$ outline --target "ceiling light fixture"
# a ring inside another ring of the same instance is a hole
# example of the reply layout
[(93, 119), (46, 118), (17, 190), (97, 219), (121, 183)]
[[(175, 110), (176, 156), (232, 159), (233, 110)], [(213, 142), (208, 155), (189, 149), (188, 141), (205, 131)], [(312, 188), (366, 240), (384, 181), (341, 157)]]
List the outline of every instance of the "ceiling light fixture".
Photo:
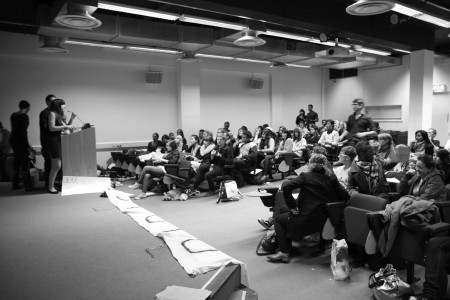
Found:
[(129, 5), (123, 4), (118, 4), (106, 1), (99, 1), (98, 8), (108, 10), (126, 13), (145, 16), (150, 17), (168, 20), (174, 21), (179, 19), (180, 15), (172, 13), (154, 10), (143, 8), (137, 8)]
[(261, 34), (266, 35), (277, 37), (285, 38), (295, 40), (303, 41), (307, 41), (311, 38), (305, 36), (288, 33), (274, 30), (266, 30), (265, 32), (261, 32)]
[(450, 21), (445, 20), (422, 12), (418, 10), (411, 8), (403, 4), (395, 4), (395, 6), (391, 9), (394, 11), (405, 15), (414, 18), (440, 26), (446, 28), (450, 28)]
[(184, 22), (210, 26), (224, 28), (236, 30), (241, 30), (248, 29), (248, 26), (224, 21), (220, 21), (216, 20), (193, 16), (182, 14), (179, 18), (180, 21)]
[(125, 46), (125, 49), (128, 50), (139, 51), (156, 53), (175, 54), (180, 54), (181, 52), (182, 51), (168, 49), (164, 49), (147, 47), (128, 46)]
[(412, 52), (410, 51), (399, 49), (393, 48), (394, 51), (406, 53), (410, 54)]
[(82, 41), (76, 40), (68, 40), (64, 42), (66, 43), (64, 44), (69, 44), (78, 45), (95, 47), (104, 48), (122, 49), (125, 47), (121, 45), (119, 45), (109, 44), (97, 42)]
[(357, 50), (362, 52), (374, 54), (384, 56), (388, 56), (392, 54), (391, 52), (379, 50), (368, 48), (362, 47), (358, 47)]
[(409, 7), (403, 4), (402, 5), (398, 4), (395, 4), (394, 8), (392, 10), (397, 12), (408, 16), (414, 18), (440, 26), (446, 28), (450, 28), (450, 21), (447, 21), (443, 19), (433, 16), (430, 15)]
[(311, 68), (311, 66), (302, 65), (292, 64), (285, 64), (289, 67), (293, 67), (304, 68)]
[(195, 55), (198, 57), (210, 58), (221, 59), (228, 60), (232, 60), (236, 59), (234, 57), (226, 56), (213, 55), (207, 54), (201, 54), (199, 53)]
[(260, 60), (249, 59), (243, 58), (236, 58), (237, 61), (251, 62), (258, 63), (270, 64), (271, 63), (270, 61)]

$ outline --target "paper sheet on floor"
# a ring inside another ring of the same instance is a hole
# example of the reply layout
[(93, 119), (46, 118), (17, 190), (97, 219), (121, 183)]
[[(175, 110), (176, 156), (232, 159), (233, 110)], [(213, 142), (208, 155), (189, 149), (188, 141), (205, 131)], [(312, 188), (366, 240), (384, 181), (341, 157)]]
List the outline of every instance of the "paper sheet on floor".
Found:
[(173, 300), (204, 300), (208, 298), (211, 293), (212, 292), (207, 290), (201, 289), (197, 289), (185, 287), (175, 286), (168, 286), (165, 290), (157, 294), (157, 300), (164, 300), (168, 299)]
[(61, 196), (80, 194), (95, 193), (100, 193), (111, 187), (111, 181), (109, 177), (93, 177), (71, 176), (63, 176), (62, 185), (62, 189)]
[(149, 211), (141, 207), (132, 201), (129, 194), (112, 189), (106, 191), (110, 202), (117, 207), (122, 212), (127, 214), (142, 227), (154, 235), (163, 238), (174, 256), (189, 275), (193, 276), (209, 272), (231, 263), (241, 265), (241, 283), (248, 286), (248, 278), (246, 266), (237, 260), (209, 245)]

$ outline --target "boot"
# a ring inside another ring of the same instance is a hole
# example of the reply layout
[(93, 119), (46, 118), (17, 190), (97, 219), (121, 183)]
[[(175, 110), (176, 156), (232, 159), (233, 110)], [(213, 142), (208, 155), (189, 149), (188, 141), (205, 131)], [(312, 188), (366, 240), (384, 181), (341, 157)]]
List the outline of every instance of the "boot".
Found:
[(22, 186), (20, 184), (19, 172), (15, 170), (14, 169), (13, 175), (12, 186), (12, 190), (17, 190), (22, 188)]

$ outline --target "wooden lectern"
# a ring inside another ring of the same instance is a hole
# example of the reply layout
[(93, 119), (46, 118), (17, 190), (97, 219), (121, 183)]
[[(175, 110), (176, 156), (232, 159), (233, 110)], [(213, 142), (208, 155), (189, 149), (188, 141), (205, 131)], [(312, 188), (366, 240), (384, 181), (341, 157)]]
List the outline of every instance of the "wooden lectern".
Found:
[(76, 176), (97, 177), (96, 141), (95, 134), (95, 128), (88, 128), (83, 130), (66, 135), (61, 136), (62, 158), (62, 168), (64, 176)]

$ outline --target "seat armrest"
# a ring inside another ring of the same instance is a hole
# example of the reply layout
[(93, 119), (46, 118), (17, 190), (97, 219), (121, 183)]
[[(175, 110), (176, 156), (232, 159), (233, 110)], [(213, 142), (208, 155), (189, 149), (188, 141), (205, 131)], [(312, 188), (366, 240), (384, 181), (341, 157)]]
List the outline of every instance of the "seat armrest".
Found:
[(450, 224), (448, 223), (439, 222), (431, 225), (426, 226), (425, 229), (430, 237), (432, 237), (438, 234), (444, 233), (447, 232), (447, 236), (450, 229)]
[(328, 216), (332, 224), (335, 228), (339, 227), (344, 217), (343, 216), (344, 209), (347, 205), (347, 203), (343, 202), (334, 202), (330, 203), (326, 203), (326, 208), (328, 212)]
[(279, 188), (277, 187), (269, 187), (265, 188), (258, 188), (258, 191), (266, 191), (268, 194), (268, 196), (272, 196), (272, 195), (274, 196), (279, 190)]
[(164, 168), (168, 174), (175, 175), (175, 176), (178, 175), (179, 165), (177, 164), (166, 164), (165, 163)]

